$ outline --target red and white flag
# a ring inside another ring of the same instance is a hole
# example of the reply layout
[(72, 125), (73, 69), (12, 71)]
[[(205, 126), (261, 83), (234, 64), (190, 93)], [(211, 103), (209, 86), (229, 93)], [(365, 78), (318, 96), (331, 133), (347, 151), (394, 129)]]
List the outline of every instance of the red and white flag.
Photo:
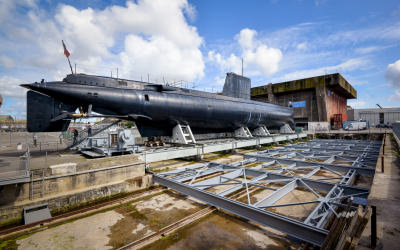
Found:
[(70, 55), (70, 53), (67, 49), (65, 45), (63, 40), (62, 39), (62, 43), (64, 51), (64, 54), (68, 59)]

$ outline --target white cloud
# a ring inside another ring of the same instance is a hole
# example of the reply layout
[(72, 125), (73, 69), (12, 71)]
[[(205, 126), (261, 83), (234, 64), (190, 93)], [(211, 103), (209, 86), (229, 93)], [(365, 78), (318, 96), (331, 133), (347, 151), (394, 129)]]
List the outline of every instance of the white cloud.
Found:
[(398, 22), (396, 23), (379, 25), (362, 28), (350, 30), (339, 30), (325, 37), (322, 36), (315, 40), (315, 42), (321, 45), (328, 46), (334, 46), (338, 44), (345, 45), (352, 45), (363, 42), (368, 41), (374, 40), (385, 41), (396, 41), (400, 39), (400, 23)]
[(0, 63), (4, 68), (9, 69), (13, 68), (15, 65), (15, 63), (13, 59), (9, 57), (5, 56), (0, 56)]
[(214, 82), (213, 86), (223, 86), (225, 83), (225, 77), (220, 77), (218, 76), (214, 78), (215, 80), (215, 84)]
[(388, 82), (389, 82), (390, 86), (394, 88), (395, 89), (394, 94), (389, 96), (389, 101), (395, 102), (399, 102), (400, 100), (400, 60), (397, 60), (397, 61), (393, 63), (388, 65), (386, 70), (385, 77)]
[(342, 72), (347, 72), (365, 67), (369, 62), (367, 59), (363, 58), (353, 58), (348, 60), (347, 60), (342, 63), (336, 65), (317, 68), (297, 71), (286, 74), (279, 78), (275, 79), (276, 80), (290, 80), (303, 78), (310, 77), (327, 74), (329, 73)]
[(8, 76), (4, 76), (0, 77), (0, 93), (3, 97), (3, 99), (8, 97), (11, 98), (25, 98), (25, 95), (27, 90), (19, 86), (20, 84), (27, 83), (27, 82), (20, 79)]
[(388, 65), (387, 68), (385, 76), (387, 80), (391, 85), (393, 87), (398, 90), (400, 90), (400, 60), (397, 60), (397, 61), (393, 63)]
[[(6, 114), (11, 115), (20, 119), (25, 119), (26, 113), (26, 98), (25, 98), (27, 90), (23, 88), (19, 87), (19, 84), (27, 83), (27, 82), (17, 78), (8, 76), (2, 76), (0, 79), (0, 93), (3, 98), (3, 102), (2, 106), (0, 110), (0, 114)], [(7, 103), (11, 101), (11, 105)]]
[(13, 13), (19, 6), (24, 7), (31, 8), (35, 8), (36, 6), (36, 2), (39, 0), (4, 0), (0, 1), (0, 24), (11, 22), (13, 17)]
[(327, 1), (325, 0), (314, 0), (314, 2), (317, 7), (321, 5)]
[(257, 75), (262, 74), (260, 75), (268, 76), (273, 74), (277, 72), (279, 67), (279, 63), (282, 58), (282, 54), (280, 50), (275, 48), (269, 48), (265, 45), (260, 45), (254, 50), (248, 50), (244, 52), (244, 59), (249, 70), (249, 75)]
[[(202, 55), (200, 51), (189, 48), (182, 48), (172, 41), (160, 36), (154, 36), (147, 40), (137, 35), (129, 35), (125, 40), (125, 46), (126, 50), (121, 55), (123, 65), (122, 70), (123, 75), (139, 75), (148, 72), (152, 78), (163, 77), (172, 80), (192, 80), (197, 75), (202, 76), (203, 72)], [(186, 58), (191, 58), (191, 60), (186, 60)]]
[(353, 86), (359, 86), (363, 85), (368, 84), (368, 81), (355, 79), (350, 78), (346, 78), (350, 83)]
[(369, 46), (367, 47), (362, 47), (355, 49), (355, 52), (359, 54), (367, 54), (382, 50), (388, 48), (388, 46)]
[(361, 108), (365, 107), (366, 103), (365, 101), (361, 100), (349, 100), (347, 104), (354, 108)]
[(394, 102), (400, 102), (400, 90), (395, 90), (395, 94), (390, 96), (389, 97), (389, 101)]
[[(154, 77), (160, 79), (164, 76), (168, 76), (177, 80), (194, 80), (203, 77), (204, 64), (200, 48), (203, 42), (195, 27), (188, 24), (186, 18), (195, 19), (195, 9), (185, 0), (164, 1), (160, 0), (142, 0), (137, 2), (127, 1), (125, 6), (110, 6), (104, 9), (78, 9), (69, 5), (59, 5), (54, 14), (33, 7), (29, 8), (25, 16), (19, 17), (24, 20), (10, 20), (10, 25), (0, 26), (0, 31), (7, 34), (6, 39), (0, 39), (0, 51), (1, 55), (14, 54), (24, 55), (13, 59), (21, 61), (21, 67), (35, 67), (52, 72), (53, 76), (59, 77), (61, 72), (68, 73), (68, 67), (62, 52), (61, 39), (65, 40), (68, 49), (71, 53), (70, 59), (72, 63), (77, 63), (79, 72), (109, 75), (111, 69), (121, 68), (120, 76), (127, 78), (137, 78), (148, 73)], [(17, 12), (17, 8), (10, 6), (8, 10)]]
[(194, 22), (196, 19), (197, 14), (196, 10), (194, 6), (188, 3), (186, 5), (185, 3), (184, 9), (183, 7), (184, 12), (191, 22)]
[(295, 47), (299, 50), (306, 50), (307, 48), (307, 43), (305, 42), (301, 43), (300, 43)]
[(222, 72), (234, 72), (238, 74), (241, 73), (241, 58), (232, 53), (231, 53), (229, 57), (223, 57), (220, 53), (213, 51), (209, 51), (208, 54), (208, 60), (213, 62), (217, 64), (220, 68)]
[(230, 71), (241, 74), (241, 61), (243, 57), (244, 74), (248, 76), (256, 76), (258, 75), (269, 76), (277, 72), (279, 67), (279, 64), (282, 58), (282, 52), (278, 49), (269, 47), (256, 38), (257, 34), (256, 30), (247, 29), (243, 29), (235, 38), (240, 51), (239, 56), (232, 52), (229, 56), (225, 57), (220, 53), (213, 50), (208, 52), (208, 57), (209, 61), (213, 62), (220, 66), (222, 72)]
[(254, 30), (249, 29), (245, 28), (246, 29), (242, 29), (238, 35), (236, 35), (236, 39), (243, 50), (251, 50), (254, 48), (255, 44), (254, 38), (257, 34), (258, 33)]
[[(194, 21), (196, 17), (196, 9), (185, 0), (174, 0), (170, 1), (152, 0), (127, 1), (124, 6), (111, 5), (103, 9), (80, 9), (67, 4), (60, 4), (55, 9), (49, 10), (39, 8), (37, 4), (38, 0), (0, 1), (0, 33), (4, 34), (0, 39), (0, 66), (7, 70), (21, 72), (17, 77), (22, 78), (36, 80), (43, 78), (50, 80), (59, 80), (69, 73), (69, 67), (63, 53), (61, 40), (64, 40), (68, 49), (71, 53), (70, 59), (72, 64), (76, 63), (79, 73), (107, 75), (119, 68), (119, 77), (139, 79), (150, 74), (150, 80), (161, 82), (163, 78), (168, 82), (181, 80), (192, 81), (202, 78), (204, 74), (204, 62), (200, 48), (203, 43), (203, 39), (198, 33), (197, 28), (189, 24), (187, 19)], [(26, 107), (25, 101), (26, 90), (18, 86), (26, 82), (14, 77), (6, 76), (0, 76), (0, 89), (2, 95), (9, 104), (2, 108), (2, 113), (19, 114), (24, 114)]]

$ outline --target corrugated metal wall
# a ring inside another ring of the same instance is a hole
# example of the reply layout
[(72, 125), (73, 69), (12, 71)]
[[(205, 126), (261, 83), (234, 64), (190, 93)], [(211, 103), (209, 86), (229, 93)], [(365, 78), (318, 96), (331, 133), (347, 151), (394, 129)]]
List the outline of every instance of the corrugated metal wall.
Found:
[(374, 126), (378, 124), (379, 124), (379, 113), (359, 113), (358, 119), (357, 119), (355, 120), (359, 120), (359, 119), (369, 121), (370, 126)]
[(347, 98), (343, 97), (343, 96), (338, 94), (332, 90), (327, 88), (326, 91), (326, 102), (327, 118), (329, 123), (333, 118), (335, 114), (342, 114), (342, 121), (346, 121), (347, 119), (347, 108), (346, 110), (347, 102)]
[(380, 123), (380, 114), (383, 113), (384, 123), (387, 124), (391, 124), (397, 121), (400, 121), (400, 108), (386, 108), (381, 109), (354, 109), (354, 119), (357, 120), (361, 119), (362, 120), (366, 120), (370, 122), (371, 126), (372, 126), (376, 125)]

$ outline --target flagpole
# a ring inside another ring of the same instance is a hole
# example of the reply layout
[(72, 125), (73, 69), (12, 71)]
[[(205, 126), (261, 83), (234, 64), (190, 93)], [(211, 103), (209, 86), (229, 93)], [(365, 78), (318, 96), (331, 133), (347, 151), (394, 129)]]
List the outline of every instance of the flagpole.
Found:
[(70, 62), (69, 57), (70, 53), (69, 52), (66, 48), (64, 41), (62, 39), (63, 50), (64, 48), (64, 54), (67, 58), (71, 71), (72, 74), (74, 74), (71, 63)]
[(71, 71), (72, 74), (74, 74), (70, 61), (69, 57), (67, 57)]

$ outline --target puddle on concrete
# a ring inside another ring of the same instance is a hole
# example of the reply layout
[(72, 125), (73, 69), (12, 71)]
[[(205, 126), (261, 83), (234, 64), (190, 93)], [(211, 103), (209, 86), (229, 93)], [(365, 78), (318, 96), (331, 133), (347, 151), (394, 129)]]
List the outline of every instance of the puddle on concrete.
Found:
[(267, 230), (253, 224), (251, 224), (247, 221), (221, 212), (215, 212), (210, 215), (183, 228), (182, 228), (171, 234), (163, 237), (159, 240), (141, 249), (144, 249), (228, 249), (294, 249), (299, 246), (287, 239), (284, 234), (271, 230)]
[(124, 217), (122, 215), (114, 211), (109, 211), (107, 212), (101, 213), (58, 226), (36, 233), (26, 238), (17, 241), (16, 243), (19, 245), (18, 249), (112, 249), (107, 244), (109, 240), (108, 236), (111, 232), (110, 228)]

